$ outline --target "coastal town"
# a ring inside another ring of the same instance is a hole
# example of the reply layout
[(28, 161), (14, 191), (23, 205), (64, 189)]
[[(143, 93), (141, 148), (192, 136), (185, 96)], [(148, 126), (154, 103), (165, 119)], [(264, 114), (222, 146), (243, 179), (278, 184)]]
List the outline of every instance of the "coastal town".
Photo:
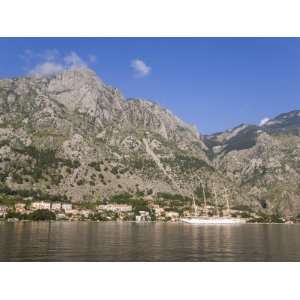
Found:
[[(31, 198), (26, 200), (7, 204), (0, 204), (0, 220), (5, 221), (41, 221), (45, 220), (70, 221), (124, 221), (147, 222), (153, 221), (172, 222), (178, 222), (185, 218), (191, 218), (193, 215), (193, 209), (191, 204), (185, 199), (178, 197), (178, 199), (169, 199), (169, 201), (161, 201), (150, 196), (135, 199), (131, 198), (127, 195), (117, 195), (112, 202), (82, 203), (75, 203), (43, 200), (37, 201)], [(216, 207), (207, 203), (205, 206), (199, 204), (198, 211), (200, 216), (227, 216), (244, 219), (249, 223), (294, 223), (298, 222), (298, 218), (293, 218), (285, 219), (279, 216), (254, 212), (246, 207), (237, 207), (228, 209), (224, 206)], [(179, 202), (181, 206), (173, 205)], [(179, 201), (184, 201), (184, 205)]]
[(143, 210), (135, 211), (133, 206), (128, 204), (106, 204), (94, 205), (90, 208), (81, 207), (81, 205), (69, 203), (55, 202), (38, 201), (27, 204), (22, 202), (16, 203), (12, 206), (4, 205), (0, 205), (0, 218), (10, 221), (24, 220), (28, 219), (26, 217), (35, 212), (45, 211), (49, 213), (49, 216), (56, 216), (48, 219), (59, 220), (81, 221), (85, 220), (100, 221), (114, 221), (118, 220), (125, 221), (135, 221), (140, 222), (160, 220), (161, 221), (178, 221), (180, 216), (178, 212), (174, 211), (166, 211), (158, 205), (153, 204), (149, 204), (149, 209), (144, 211)]

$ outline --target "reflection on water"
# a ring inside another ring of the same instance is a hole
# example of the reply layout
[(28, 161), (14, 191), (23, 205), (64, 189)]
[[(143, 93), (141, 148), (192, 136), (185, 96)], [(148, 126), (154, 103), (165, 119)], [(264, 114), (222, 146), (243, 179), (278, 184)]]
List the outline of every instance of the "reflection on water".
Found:
[(0, 261), (300, 261), (300, 242), (298, 238), (300, 231), (300, 225), (254, 224), (232, 225), (204, 225), (196, 226), (185, 224), (157, 223), (128, 223), (106, 222), (99, 223), (89, 222), (25, 222), (7, 223), (1, 222), (0, 227)]

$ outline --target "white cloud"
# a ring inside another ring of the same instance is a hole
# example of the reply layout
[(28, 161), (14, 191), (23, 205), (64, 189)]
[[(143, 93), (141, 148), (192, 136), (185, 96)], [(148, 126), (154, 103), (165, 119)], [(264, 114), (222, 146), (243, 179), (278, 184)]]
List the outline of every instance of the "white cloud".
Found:
[(260, 121), (259, 126), (262, 126), (266, 124), (270, 119), (266, 117), (267, 118), (264, 118)]
[(45, 50), (42, 54), (41, 52), (38, 56), (42, 59), (48, 61), (54, 61), (58, 59), (59, 59), (60, 54), (58, 50), (56, 49), (47, 49), (49, 50)]
[(29, 75), (40, 76), (45, 76), (52, 75), (63, 70), (64, 68), (61, 64), (53, 62), (46, 62), (36, 65), (35, 67), (29, 71)]
[(87, 67), (87, 65), (78, 55), (78, 54), (72, 51), (72, 52), (65, 56), (64, 59), (65, 64), (66, 62), (66, 67), (69, 68), (73, 69)]
[[(31, 65), (28, 74), (32, 76), (45, 76), (52, 75), (58, 72), (62, 71), (66, 69), (72, 69), (83, 68), (88, 67), (88, 63), (81, 58), (76, 52), (72, 51), (63, 57), (58, 50), (54, 49), (50, 49), (44, 51), (40, 53), (35, 53), (30, 50), (26, 50), (22, 56), (22, 58), (26, 59), (27, 64)], [(88, 57), (89, 62), (96, 61), (96, 56)]]
[(144, 77), (149, 75), (151, 71), (151, 67), (147, 65), (146, 64), (145, 62), (139, 59), (135, 59), (131, 61), (131, 66), (134, 70), (137, 77)]

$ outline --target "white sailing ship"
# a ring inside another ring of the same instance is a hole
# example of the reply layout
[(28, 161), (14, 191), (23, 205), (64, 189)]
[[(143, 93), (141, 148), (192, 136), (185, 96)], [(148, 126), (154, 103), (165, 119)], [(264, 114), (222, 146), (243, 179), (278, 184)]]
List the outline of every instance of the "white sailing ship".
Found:
[[(234, 218), (230, 216), (230, 207), (228, 194), (226, 188), (224, 188), (227, 207), (227, 211), (226, 216), (219, 216), (219, 214), (216, 216), (208, 216), (207, 211), (207, 207), (205, 191), (202, 182), (201, 184), (203, 193), (204, 205), (204, 212), (203, 210), (204, 215), (203, 216), (199, 216), (198, 212), (198, 208), (196, 204), (194, 194), (193, 197), (193, 201), (194, 215), (190, 217), (181, 219), (182, 222), (190, 224), (202, 224), (206, 225), (212, 224), (210, 225), (219, 224), (241, 224), (246, 223), (246, 220), (241, 218)], [(218, 208), (218, 199), (214, 187), (213, 190), (215, 201), (216, 208)]]

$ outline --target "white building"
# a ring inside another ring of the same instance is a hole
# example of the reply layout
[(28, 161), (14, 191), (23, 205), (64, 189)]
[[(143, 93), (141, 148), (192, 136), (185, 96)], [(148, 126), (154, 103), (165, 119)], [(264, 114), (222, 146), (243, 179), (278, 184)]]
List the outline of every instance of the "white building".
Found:
[(50, 210), (51, 208), (51, 203), (49, 202), (40, 201), (38, 202), (33, 202), (31, 205), (31, 207), (35, 210), (42, 209), (46, 209)]
[(135, 217), (136, 222), (140, 222), (143, 221), (142, 218), (142, 216), (138, 215)]
[(154, 210), (156, 217), (158, 217), (162, 216), (165, 212), (165, 210), (158, 205), (156, 204), (154, 205), (153, 205), (150, 207)]
[(26, 204), (24, 203), (17, 203), (16, 202), (15, 207), (16, 212), (21, 213), (25, 212), (26, 209), (25, 208)]
[(121, 204), (110, 204), (106, 205), (99, 205), (96, 210), (105, 211), (122, 212), (124, 213), (133, 211), (132, 210), (132, 206), (131, 205)]
[(68, 210), (68, 212), (66, 213), (74, 215), (79, 215), (80, 214), (80, 210), (76, 209), (71, 209), (73, 210)]
[(151, 220), (149, 212), (145, 211), (139, 211), (139, 215), (136, 216), (136, 222), (140, 222), (151, 221)]
[(0, 216), (5, 216), (8, 210), (8, 207), (4, 205), (0, 205)]
[(64, 209), (65, 213), (71, 213), (72, 209), (72, 204), (70, 203), (62, 203), (61, 207), (63, 211)]
[(149, 212), (147, 211), (139, 211), (139, 215), (146, 217), (150, 216), (149, 215)]
[(54, 211), (60, 211), (62, 206), (62, 204), (58, 202), (55, 202), (51, 204), (51, 210)]
[(93, 212), (90, 210), (80, 210), (79, 212), (81, 216), (85, 217), (86, 218), (90, 217), (88, 216)]
[(66, 215), (64, 213), (60, 213), (56, 215), (56, 220), (63, 220), (67, 219)]

